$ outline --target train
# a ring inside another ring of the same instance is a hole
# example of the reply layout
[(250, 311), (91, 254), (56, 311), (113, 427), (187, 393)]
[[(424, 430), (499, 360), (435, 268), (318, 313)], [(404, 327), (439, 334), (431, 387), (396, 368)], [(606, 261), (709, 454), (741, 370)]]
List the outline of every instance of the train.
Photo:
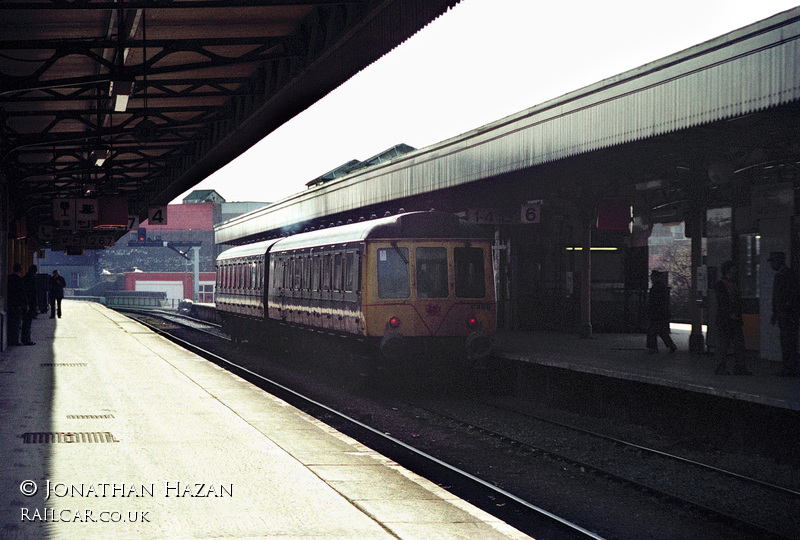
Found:
[(454, 360), (477, 363), (491, 355), (496, 325), (496, 307), (490, 238), (482, 227), (464, 222), (452, 213), (419, 211), (345, 224), (231, 248), (218, 255), (215, 299), (223, 330), (234, 339), (275, 343), (289, 328), (347, 338), (357, 350), (380, 363), (400, 363), (413, 358)]

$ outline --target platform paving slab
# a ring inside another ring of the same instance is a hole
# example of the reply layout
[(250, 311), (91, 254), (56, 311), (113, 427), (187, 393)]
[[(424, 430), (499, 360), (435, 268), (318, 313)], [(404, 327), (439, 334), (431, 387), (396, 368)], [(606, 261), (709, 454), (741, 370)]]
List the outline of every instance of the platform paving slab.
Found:
[[(184, 350), (129, 319), (98, 304), (66, 301), (62, 319), (40, 318), (34, 321), (34, 347), (13, 347), (0, 354), (0, 500), (0, 538), (355, 538), (527, 538), (524, 534), (240, 378)], [(23, 434), (44, 434), (46, 442), (25, 442)], [(82, 435), (102, 438), (103, 442), (83, 442)]]

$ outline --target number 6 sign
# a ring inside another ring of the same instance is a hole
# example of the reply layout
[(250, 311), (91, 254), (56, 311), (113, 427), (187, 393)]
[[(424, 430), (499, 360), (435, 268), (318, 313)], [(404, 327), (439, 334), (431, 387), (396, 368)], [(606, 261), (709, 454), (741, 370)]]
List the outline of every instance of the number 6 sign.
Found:
[(527, 203), (522, 205), (521, 209), (520, 222), (524, 224), (536, 224), (540, 222), (541, 216), (542, 200), (530, 201)]

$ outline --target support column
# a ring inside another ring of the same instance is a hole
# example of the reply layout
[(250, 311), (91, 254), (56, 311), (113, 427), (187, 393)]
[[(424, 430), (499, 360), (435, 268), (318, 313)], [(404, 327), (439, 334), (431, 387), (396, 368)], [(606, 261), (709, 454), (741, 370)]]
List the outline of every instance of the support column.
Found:
[(703, 225), (705, 218), (705, 209), (695, 206), (688, 212), (686, 225), (691, 239), (691, 270), (690, 309), (691, 331), (689, 339), (689, 352), (705, 353), (705, 342), (702, 330), (703, 321), (698, 289), (698, 268), (703, 264), (702, 257), (702, 239)]
[(198, 303), (199, 299), (199, 258), (200, 246), (195, 246), (191, 248), (193, 252), (193, 301)]
[(591, 306), (591, 295), (592, 281), (591, 263), (592, 229), (593, 225), (590, 212), (586, 212), (582, 217), (581, 252), (581, 320), (579, 331), (579, 337), (587, 339), (592, 338)]
[(8, 187), (2, 172), (0, 170), (0, 277), (2, 277), (2, 283), (0, 283), (0, 351), (6, 350), (7, 342), (7, 281), (6, 277), (10, 272), (9, 256), (10, 252), (8, 241), (8, 216), (10, 211), (9, 206)]

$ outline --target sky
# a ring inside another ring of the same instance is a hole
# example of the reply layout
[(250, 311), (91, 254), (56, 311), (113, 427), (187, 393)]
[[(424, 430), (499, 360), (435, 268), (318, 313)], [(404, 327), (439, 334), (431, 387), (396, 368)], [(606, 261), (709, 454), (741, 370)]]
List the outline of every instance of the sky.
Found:
[(352, 159), (364, 160), (398, 143), (423, 148), (578, 89), (680, 51), (796, 6), (797, 0), (603, 0), (464, 0), (378, 61), (373, 63), (314, 105), (261, 140), (248, 151), (173, 201), (177, 205), (192, 189), (214, 189), (229, 202), (240, 201), (274, 202), (307, 189), (304, 184)]

